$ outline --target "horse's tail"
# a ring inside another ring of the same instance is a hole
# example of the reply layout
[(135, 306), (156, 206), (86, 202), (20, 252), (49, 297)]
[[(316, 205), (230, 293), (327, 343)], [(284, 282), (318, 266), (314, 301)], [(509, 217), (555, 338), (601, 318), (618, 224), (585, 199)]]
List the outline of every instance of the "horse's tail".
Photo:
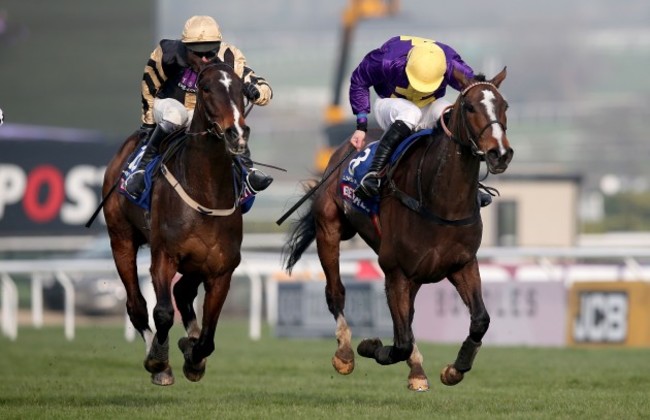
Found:
[(300, 216), (299, 220), (295, 221), (292, 225), (291, 233), (287, 242), (283, 248), (283, 257), (285, 269), (290, 275), (294, 266), (299, 260), (304, 252), (314, 240), (316, 236), (316, 226), (314, 217), (312, 211), (310, 210)]

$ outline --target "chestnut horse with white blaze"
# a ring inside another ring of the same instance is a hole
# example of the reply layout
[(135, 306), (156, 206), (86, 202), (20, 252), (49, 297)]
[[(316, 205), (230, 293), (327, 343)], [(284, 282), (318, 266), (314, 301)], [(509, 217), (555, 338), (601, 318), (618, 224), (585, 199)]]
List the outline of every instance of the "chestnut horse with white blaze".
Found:
[(379, 264), (385, 275), (385, 289), (394, 327), (394, 345), (384, 345), (378, 338), (362, 340), (357, 349), (358, 355), (373, 359), (383, 365), (406, 361), (410, 369), (407, 386), (413, 390), (427, 390), (429, 386), (412, 330), (415, 297), (423, 284), (439, 282), (446, 278), (454, 285), (470, 313), (469, 333), (462, 345), (454, 363), (443, 367), (440, 380), (447, 385), (456, 385), (470, 369), (489, 325), (490, 319), (482, 298), (480, 274), (476, 255), (482, 239), (482, 224), (478, 199), (480, 162), (484, 161), (490, 174), (499, 174), (506, 170), (514, 154), (506, 135), (506, 101), (498, 90), (506, 75), (505, 68), (490, 81), (480, 75), (469, 81), (459, 72), (453, 73), (463, 89), (450, 110), (447, 123), (444, 117), (432, 134), (418, 140), (404, 153), (398, 164), (389, 168), (387, 178), (382, 183), (378, 223), (343, 198), (340, 187), (341, 173), (355, 155), (349, 156), (349, 145), (343, 145), (332, 155), (327, 172), (336, 171), (313, 193), (311, 207), (295, 224), (285, 247), (285, 266), (289, 272), (312, 242), (316, 239), (318, 255), (326, 277), (325, 295), (328, 307), (336, 322), (337, 349), (332, 360), (334, 368), (341, 374), (349, 374), (354, 368), (354, 352), (351, 347), (351, 332), (344, 315), (345, 293), (339, 270), (340, 242), (358, 234), (377, 253)]

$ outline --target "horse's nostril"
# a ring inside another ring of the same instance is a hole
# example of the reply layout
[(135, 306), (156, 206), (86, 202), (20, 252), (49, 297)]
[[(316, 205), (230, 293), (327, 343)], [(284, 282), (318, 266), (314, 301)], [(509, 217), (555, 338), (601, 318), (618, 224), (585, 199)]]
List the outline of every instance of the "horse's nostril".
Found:
[(500, 154), (499, 153), (497, 150), (493, 149), (491, 150), (489, 150), (487, 154), (489, 159), (494, 160), (499, 159)]

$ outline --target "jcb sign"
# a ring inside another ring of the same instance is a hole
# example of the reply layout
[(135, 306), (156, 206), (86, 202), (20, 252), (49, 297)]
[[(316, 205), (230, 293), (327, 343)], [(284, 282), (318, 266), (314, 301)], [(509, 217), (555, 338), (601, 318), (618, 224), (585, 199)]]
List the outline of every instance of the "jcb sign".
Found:
[(568, 343), (576, 345), (609, 345), (650, 346), (650, 284), (638, 282), (609, 282), (605, 283), (575, 283), (570, 293), (569, 329)]
[(605, 342), (620, 343), (624, 341), (627, 335), (628, 299), (627, 293), (611, 292), (581, 292), (579, 295), (579, 312), (577, 317), (574, 322), (574, 340), (579, 343), (601, 343)]

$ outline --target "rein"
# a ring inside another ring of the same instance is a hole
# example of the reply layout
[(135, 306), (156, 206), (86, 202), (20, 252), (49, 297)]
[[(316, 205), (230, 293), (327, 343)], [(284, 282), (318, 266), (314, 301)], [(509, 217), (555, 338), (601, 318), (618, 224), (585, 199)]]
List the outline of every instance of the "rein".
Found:
[(228, 216), (234, 213), (237, 207), (237, 199), (230, 209), (213, 209), (202, 206), (188, 195), (179, 182), (171, 173), (164, 163), (162, 164), (160, 169), (165, 178), (176, 192), (187, 205), (203, 215), (212, 216)]
[[(477, 142), (482, 136), (485, 131), (494, 124), (498, 124), (505, 133), (506, 128), (499, 120), (489, 120), (483, 128), (479, 131), (478, 135), (474, 135), (471, 129), (467, 123), (466, 113), (464, 105), (465, 104), (464, 99), (466, 94), (474, 87), (483, 85), (491, 87), (498, 91), (498, 89), (491, 82), (483, 81), (479, 81), (471, 84), (461, 91), (460, 96), (460, 102), (458, 111), (460, 114), (460, 121), (466, 135), (467, 140), (470, 144), (473, 156), (483, 156), (484, 152), (480, 150), (477, 145)], [(459, 145), (464, 146), (460, 139), (450, 131), (445, 122), (443, 116), (440, 119), (442, 129), (448, 137)], [(444, 109), (441, 115), (443, 115), (449, 110), (454, 108), (454, 105), (450, 105)]]

